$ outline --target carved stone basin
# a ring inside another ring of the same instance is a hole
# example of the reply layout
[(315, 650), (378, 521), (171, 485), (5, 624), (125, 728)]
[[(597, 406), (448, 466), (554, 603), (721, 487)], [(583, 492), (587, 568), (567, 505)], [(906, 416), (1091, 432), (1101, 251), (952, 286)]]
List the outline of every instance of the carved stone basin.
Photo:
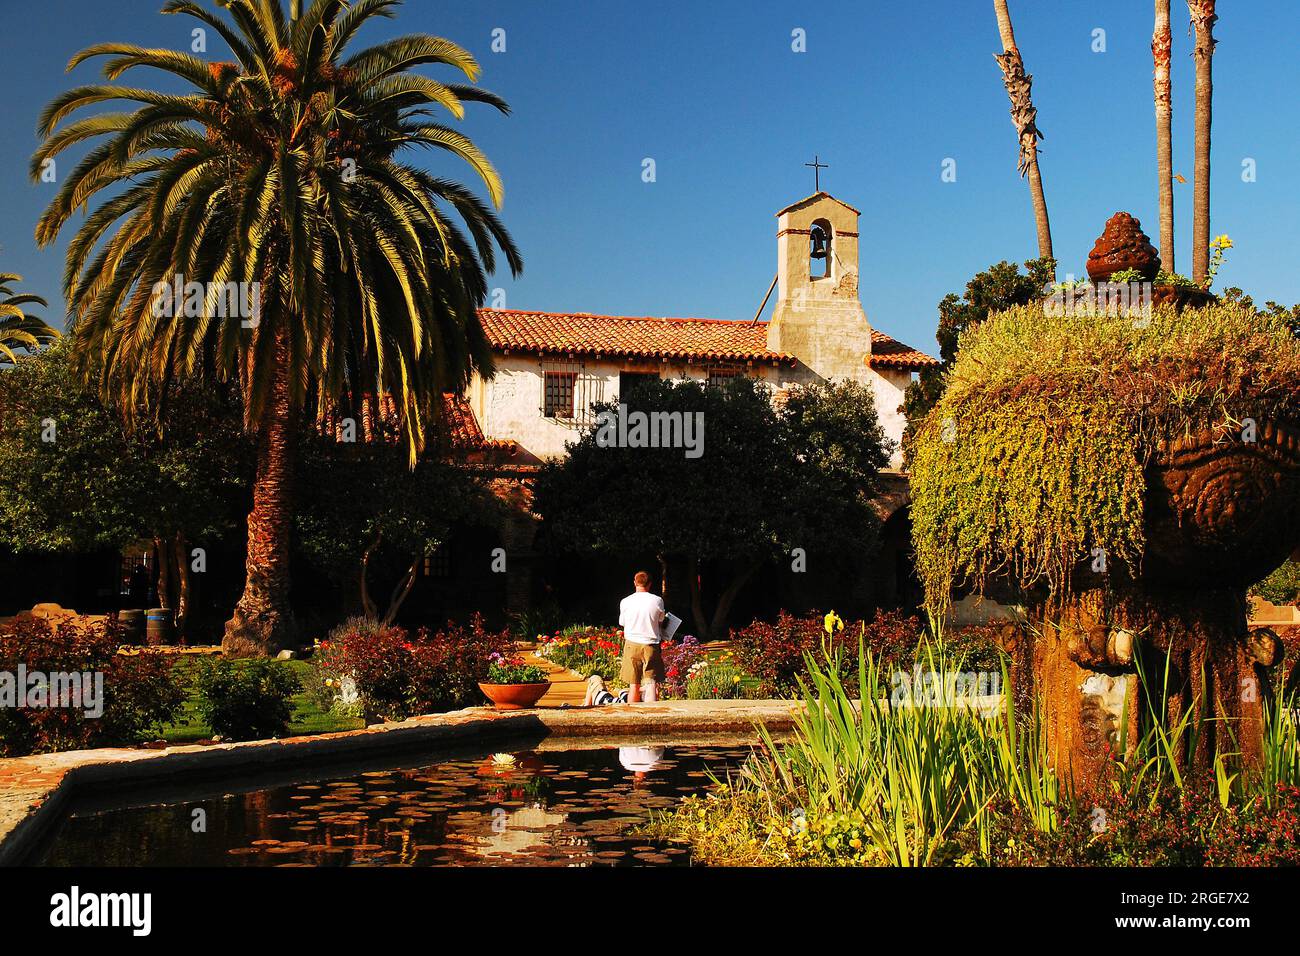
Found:
[(1206, 431), (1163, 447), (1148, 470), (1146, 507), (1147, 549), (1142, 578), (1156, 586), (1247, 587), (1271, 572), (1294, 550), (1300, 538), (1300, 428), (1292, 424), (1264, 421), (1256, 424), (1252, 441), (1242, 441), (1239, 432), (1217, 437)]
[(1162, 707), (1171, 717), (1197, 707), (1213, 718), (1204, 728), (1191, 761), (1206, 770), (1218, 752), (1238, 754), (1248, 762), (1259, 758), (1270, 669), (1282, 656), (1277, 639), (1249, 632), (1245, 589), (1281, 564), (1300, 542), (1300, 427), (1263, 421), (1246, 442), (1240, 432), (1195, 434), (1159, 449), (1147, 472), (1146, 551), (1140, 576), (1110, 578), (1085, 574), (1072, 591), (1033, 608), (1030, 619), (1041, 637), (1032, 643), (1032, 661), (1026, 662), (1048, 735), (1055, 765), (1085, 786), (1103, 781), (1108, 762), (1124, 739), (1130, 749), (1150, 719), (1150, 707), (1143, 703), (1131, 651), (1135, 636), (1140, 638), (1146, 674), (1167, 697)]

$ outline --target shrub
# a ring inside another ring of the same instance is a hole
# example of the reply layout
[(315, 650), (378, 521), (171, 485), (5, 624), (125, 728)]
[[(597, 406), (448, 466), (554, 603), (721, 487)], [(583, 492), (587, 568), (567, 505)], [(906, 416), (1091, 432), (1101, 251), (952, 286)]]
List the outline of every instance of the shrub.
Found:
[(666, 640), (661, 643), (661, 650), (665, 671), (665, 680), (658, 689), (659, 695), (662, 699), (678, 699), (687, 698), (688, 681), (692, 673), (703, 661), (704, 651), (695, 636), (687, 635), (679, 640)]
[(354, 682), (365, 712), (372, 717), (400, 720), (415, 714), (440, 712), (470, 705), (479, 699), (477, 684), (488, 671), (493, 654), (507, 655), (513, 646), (507, 633), (488, 631), (477, 613), (467, 627), (453, 623), (432, 634), (422, 628), (413, 637), (403, 629), (354, 618), (337, 628), (319, 646), (314, 657), (321, 685), (339, 687), (349, 680)]
[[(798, 693), (798, 678), (805, 674), (804, 655), (810, 653), (822, 657), (824, 651), (832, 654), (839, 652), (843, 665), (842, 678), (852, 689), (857, 682), (857, 652), (860, 640), (882, 666), (911, 666), (921, 629), (920, 622), (899, 612), (879, 612), (872, 621), (843, 622), (833, 615), (800, 617), (781, 611), (775, 623), (757, 621), (731, 633), (736, 659), (743, 670), (759, 680), (762, 695), (788, 697)], [(827, 630), (827, 620), (832, 620), (831, 631)]]
[(994, 833), (988, 862), (998, 865), (1029, 866), (1116, 866), (1171, 867), (1300, 865), (1300, 845), (1295, 838), (1300, 822), (1300, 788), (1278, 786), (1270, 801), (1256, 800), (1224, 808), (1206, 780), (1184, 790), (1168, 789), (1141, 800), (1108, 792), (1066, 811), (1059, 829), (1051, 834), (1040, 831), (1002, 805), (995, 814)]
[(220, 658), (204, 660), (199, 666), (195, 686), (200, 696), (198, 711), (214, 734), (230, 740), (251, 740), (285, 736), (294, 714), (290, 698), (302, 688), (299, 678), (284, 664), (271, 660), (235, 661)]
[(1290, 559), (1250, 589), (1250, 593), (1258, 596), (1276, 605), (1294, 604), (1300, 601), (1300, 561)]
[(21, 619), (0, 625), (0, 674), (8, 675), (20, 694), (25, 688), (16, 686), (19, 665), (28, 673), (88, 673), (102, 676), (103, 710), (100, 716), (86, 716), (87, 707), (65, 706), (43, 708), (0, 706), (0, 758), (73, 749), (130, 745), (156, 734), (179, 713), (185, 695), (183, 687), (173, 674), (173, 658), (161, 652), (145, 649), (129, 654), (117, 653), (122, 638), (116, 625), (101, 623), (84, 625), (67, 622), (55, 625), (40, 619)]
[(539, 643), (537, 653), (556, 664), (578, 673), (585, 677), (598, 674), (607, 681), (615, 680), (619, 676), (622, 645), (622, 633), (616, 629), (576, 625), (564, 629)]

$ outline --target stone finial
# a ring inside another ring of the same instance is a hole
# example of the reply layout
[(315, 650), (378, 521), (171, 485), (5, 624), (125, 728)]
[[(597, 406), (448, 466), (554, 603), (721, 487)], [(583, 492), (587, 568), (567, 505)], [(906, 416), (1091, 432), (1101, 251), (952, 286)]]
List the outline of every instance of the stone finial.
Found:
[(1123, 211), (1114, 214), (1107, 222), (1103, 232), (1096, 242), (1087, 260), (1087, 272), (1092, 282), (1106, 282), (1116, 272), (1128, 269), (1136, 269), (1146, 281), (1153, 281), (1160, 269), (1161, 263), (1157, 251), (1141, 228), (1139, 220)]

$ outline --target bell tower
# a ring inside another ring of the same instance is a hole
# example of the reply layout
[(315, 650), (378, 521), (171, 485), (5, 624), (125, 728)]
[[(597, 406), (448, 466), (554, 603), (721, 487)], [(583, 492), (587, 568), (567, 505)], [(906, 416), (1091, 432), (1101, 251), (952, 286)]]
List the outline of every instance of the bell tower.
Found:
[(858, 210), (821, 191), (778, 211), (778, 297), (768, 331), (768, 348), (794, 355), (817, 377), (866, 381), (870, 378), (871, 329), (858, 296), (859, 259)]

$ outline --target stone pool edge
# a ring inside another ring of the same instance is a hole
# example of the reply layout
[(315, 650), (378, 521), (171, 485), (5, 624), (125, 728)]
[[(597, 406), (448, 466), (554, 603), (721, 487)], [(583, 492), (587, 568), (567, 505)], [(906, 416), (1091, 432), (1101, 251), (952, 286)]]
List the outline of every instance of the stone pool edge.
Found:
[(271, 740), (211, 745), (178, 745), (161, 749), (109, 748), (0, 759), (0, 866), (19, 866), (79, 788), (98, 783), (118, 785), (211, 774), (215, 771), (268, 767), (288, 761), (323, 762), (448, 745), (535, 734), (545, 738), (746, 733), (760, 722), (775, 734), (791, 730), (798, 703), (784, 700), (700, 700), (592, 708), (499, 711), (478, 707), (342, 732)]

